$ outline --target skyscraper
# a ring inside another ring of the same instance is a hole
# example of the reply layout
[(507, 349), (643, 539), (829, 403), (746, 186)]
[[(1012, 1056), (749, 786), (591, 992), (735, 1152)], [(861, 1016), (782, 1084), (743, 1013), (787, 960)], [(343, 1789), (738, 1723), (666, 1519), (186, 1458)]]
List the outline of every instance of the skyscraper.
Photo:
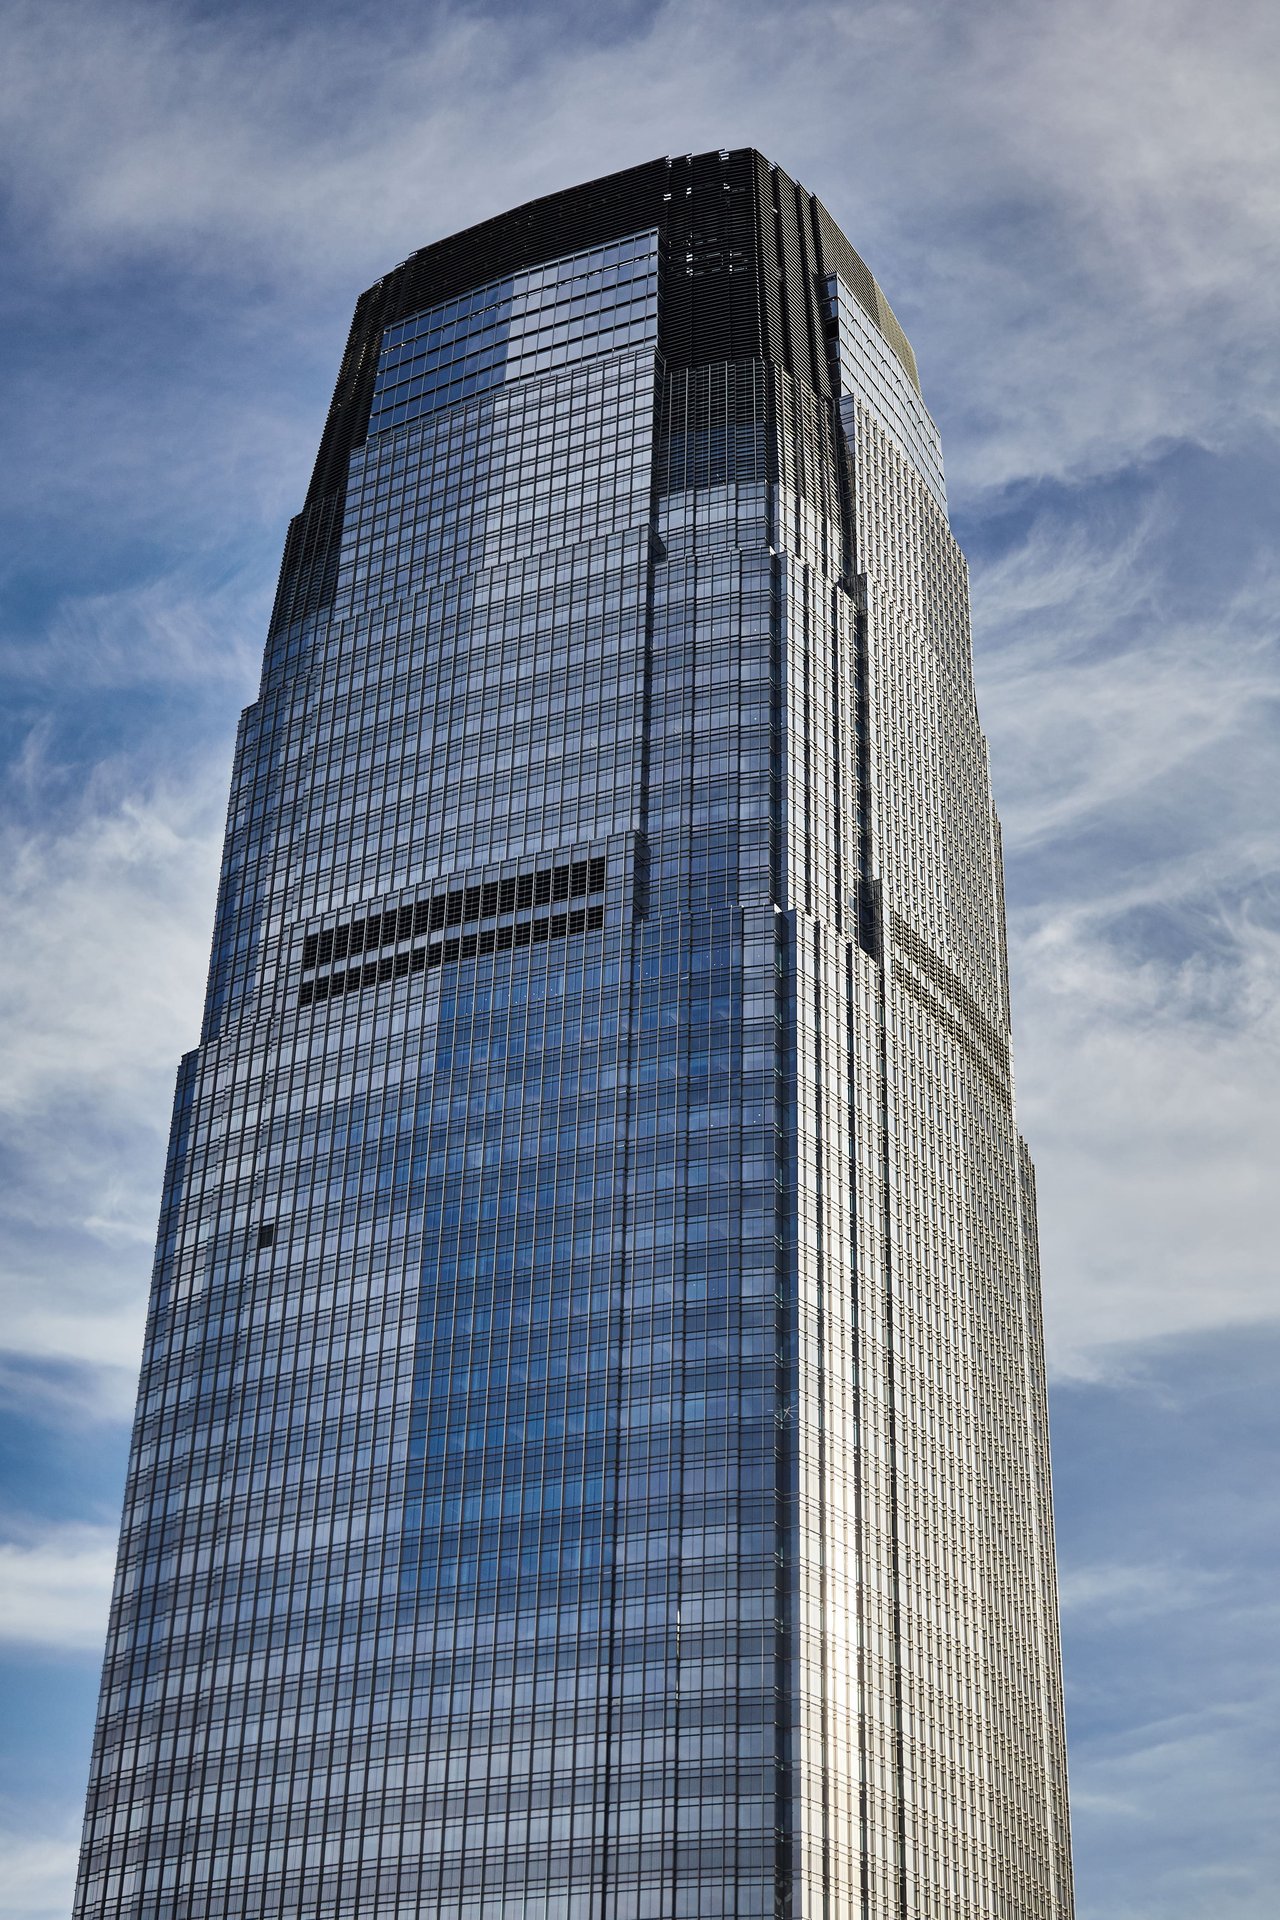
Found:
[(79, 1920), (747, 1920), (1068, 1920), (1071, 1898), (1032, 1168), (1014, 1120), (999, 837), (972, 688), (965, 566), (949, 532), (940, 453), (908, 343), (871, 274), (820, 204), (752, 150), (656, 161), (535, 202), (417, 252), (361, 298), (305, 507), (290, 529), (258, 694), (239, 731), (203, 1034), (180, 1068), (76, 1906)]

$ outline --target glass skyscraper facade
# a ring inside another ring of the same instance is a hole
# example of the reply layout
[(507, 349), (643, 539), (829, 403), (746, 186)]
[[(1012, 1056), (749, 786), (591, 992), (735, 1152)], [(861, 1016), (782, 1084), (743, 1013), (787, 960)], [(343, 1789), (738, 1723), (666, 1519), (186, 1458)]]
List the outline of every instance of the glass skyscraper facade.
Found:
[(258, 695), (239, 730), (203, 1034), (180, 1068), (77, 1895), (77, 1920), (748, 1920), (1068, 1920), (1072, 1910), (1033, 1181), (1013, 1109), (999, 836), (972, 689), (965, 566), (949, 531), (940, 449), (906, 340), (870, 273), (820, 204), (754, 151), (664, 159), (533, 203), (417, 253), (361, 298), (305, 508), (290, 530)]

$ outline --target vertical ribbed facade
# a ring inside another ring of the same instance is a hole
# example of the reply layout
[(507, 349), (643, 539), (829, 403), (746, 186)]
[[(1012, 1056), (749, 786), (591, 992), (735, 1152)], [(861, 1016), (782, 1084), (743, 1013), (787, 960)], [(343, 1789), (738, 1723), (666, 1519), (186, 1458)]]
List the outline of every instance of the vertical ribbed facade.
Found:
[(238, 739), (203, 1035), (179, 1079), (82, 1854), (77, 1920), (748, 1920), (1071, 1920), (1071, 1892), (1032, 1168), (1014, 1118), (998, 831), (971, 682), (967, 587), (911, 351), (875, 281), (820, 205), (754, 151), (661, 160), (534, 203), (417, 253), (360, 300), (307, 502), (290, 531), (259, 691)]

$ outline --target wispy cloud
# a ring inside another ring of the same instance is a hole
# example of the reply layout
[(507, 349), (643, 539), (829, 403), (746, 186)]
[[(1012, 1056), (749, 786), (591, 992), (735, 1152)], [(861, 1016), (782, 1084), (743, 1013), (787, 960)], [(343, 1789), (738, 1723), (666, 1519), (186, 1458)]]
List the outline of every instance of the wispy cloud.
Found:
[(196, 1037), (226, 775), (225, 764), (189, 768), (190, 785), (144, 783), (124, 765), (99, 768), (73, 803), (64, 797), (65, 769), (44, 767), (37, 751), (18, 766), (27, 800), (0, 840), (0, 878), (7, 904), (7, 938), (0, 950), (0, 1018), (13, 1038), (0, 1068), (0, 1155), (6, 1175), (0, 1213), (0, 1349), (7, 1357), (0, 1397), (60, 1397), (67, 1367), (78, 1373), (80, 1411), (128, 1416), (163, 1156), (168, 1099), (178, 1056)]
[(1268, 1913), (1280, 1860), (1280, 1835), (1269, 1813), (1280, 1790), (1280, 1753), (1274, 1737), (1280, 1705), (1272, 1658), (1280, 1617), (1276, 1596), (1277, 1482), (1273, 1469), (1278, 1403), (1273, 1389), (1280, 1328), (1255, 1325), (1159, 1341), (1141, 1340), (1116, 1355), (1110, 1378), (1059, 1383), (1055, 1398), (1060, 1443), (1056, 1492), (1062, 1558), (1068, 1714), (1080, 1913), (1112, 1920), (1260, 1920)]
[(164, 259), (187, 270), (350, 287), (429, 238), (534, 192), (660, 151), (754, 139), (823, 189), (906, 309), (919, 311), (931, 349), (924, 362), (958, 429), (965, 487), (1025, 473), (1101, 465), (1163, 433), (1202, 433), (1276, 396), (1267, 347), (1276, 322), (1277, 32), (1273, 8), (1240, 0), (1225, 32), (1186, 0), (1115, 7), (1098, 0), (941, 10), (895, 0), (840, 12), (808, 0), (790, 9), (785, 39), (764, 2), (663, 5), (605, 37), (569, 30), (562, 10), (389, 9), (373, 31), (364, 14), (222, 15), (132, 3), (100, 8), (14, 9), (0, 109), (20, 156), (19, 203), (44, 229), (59, 273), (108, 258)]
[[(74, 809), (60, 808), (42, 830), (30, 823), (10, 829), (0, 846), (10, 934), (0, 958), (0, 1011), (25, 1044), (0, 1069), (0, 1111), (22, 1117), (56, 1090), (109, 1090), (122, 1099), (161, 1064), (176, 1065), (177, 1040), (191, 1044), (207, 948), (209, 905), (216, 876), (227, 768), (191, 768), (190, 784), (135, 787), (122, 767), (100, 766)], [(27, 764), (21, 771), (25, 783), (42, 780)], [(63, 769), (51, 769), (50, 785), (63, 779)]]
[(96, 1648), (102, 1645), (115, 1562), (116, 1528), (64, 1525), (0, 1541), (0, 1641), (28, 1646), (69, 1649)]
[(1056, 1364), (1089, 1371), (1119, 1342), (1275, 1314), (1280, 1214), (1272, 1172), (1280, 1153), (1273, 1087), (1280, 1064), (1280, 791), (1273, 774), (1280, 721), (1279, 570), (1263, 539), (1241, 538), (1227, 593), (1182, 577), (1181, 552), (1189, 532), (1211, 547), (1228, 545), (1209, 484), (1192, 528), (1175, 502), (1177, 462), (1159, 463), (1097, 499), (1081, 486), (1036, 498), (973, 567), (980, 695), (1005, 827), (1021, 1119), (1039, 1157), (1048, 1323)]
[(28, 1826), (0, 1831), (0, 1920), (65, 1920), (72, 1896), (79, 1848), (79, 1829), (69, 1821), (63, 1821), (51, 1832), (33, 1834)]
[(261, 655), (261, 636), (269, 601), (266, 582), (215, 582), (199, 585), (168, 572), (116, 590), (60, 597), (38, 631), (0, 633), (0, 676), (28, 687), (53, 690), (73, 676), (80, 693), (93, 689), (143, 689), (151, 695), (171, 686), (218, 688), (231, 705), (236, 692), (253, 688)]
[(1064, 1615), (1089, 1615), (1092, 1621), (1119, 1615), (1128, 1623), (1174, 1611), (1200, 1607), (1224, 1585), (1225, 1575), (1203, 1567), (1174, 1563), (1129, 1563), (1105, 1562), (1068, 1566), (1060, 1581), (1060, 1600)]
[[(1080, 1882), (1081, 1910), (1121, 1920), (1270, 1920), (1274, 1910), (1274, 1772), (1268, 1756), (1277, 1702), (1268, 1688), (1261, 1697), (1234, 1701), (1132, 1731), (1078, 1753), (1072, 1773), (1078, 1824), (1086, 1822), (1094, 1842)], [(1135, 1858), (1145, 1863), (1135, 1874)]]

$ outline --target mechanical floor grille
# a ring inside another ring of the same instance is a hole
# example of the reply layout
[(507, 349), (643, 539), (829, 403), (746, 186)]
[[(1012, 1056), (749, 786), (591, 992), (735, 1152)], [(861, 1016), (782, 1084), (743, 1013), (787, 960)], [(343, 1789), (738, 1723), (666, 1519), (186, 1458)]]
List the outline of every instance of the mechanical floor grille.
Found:
[[(603, 893), (606, 877), (606, 859), (598, 857), (482, 885), (451, 889), (403, 907), (387, 909), (305, 937), (303, 948), (303, 977), (298, 990), (298, 1003), (303, 1007), (458, 961), (516, 950), (604, 927), (603, 902), (549, 914), (537, 910), (556, 902)], [(510, 914), (522, 916), (500, 925), (448, 934), (449, 927)], [(394, 945), (401, 951), (377, 952)]]

